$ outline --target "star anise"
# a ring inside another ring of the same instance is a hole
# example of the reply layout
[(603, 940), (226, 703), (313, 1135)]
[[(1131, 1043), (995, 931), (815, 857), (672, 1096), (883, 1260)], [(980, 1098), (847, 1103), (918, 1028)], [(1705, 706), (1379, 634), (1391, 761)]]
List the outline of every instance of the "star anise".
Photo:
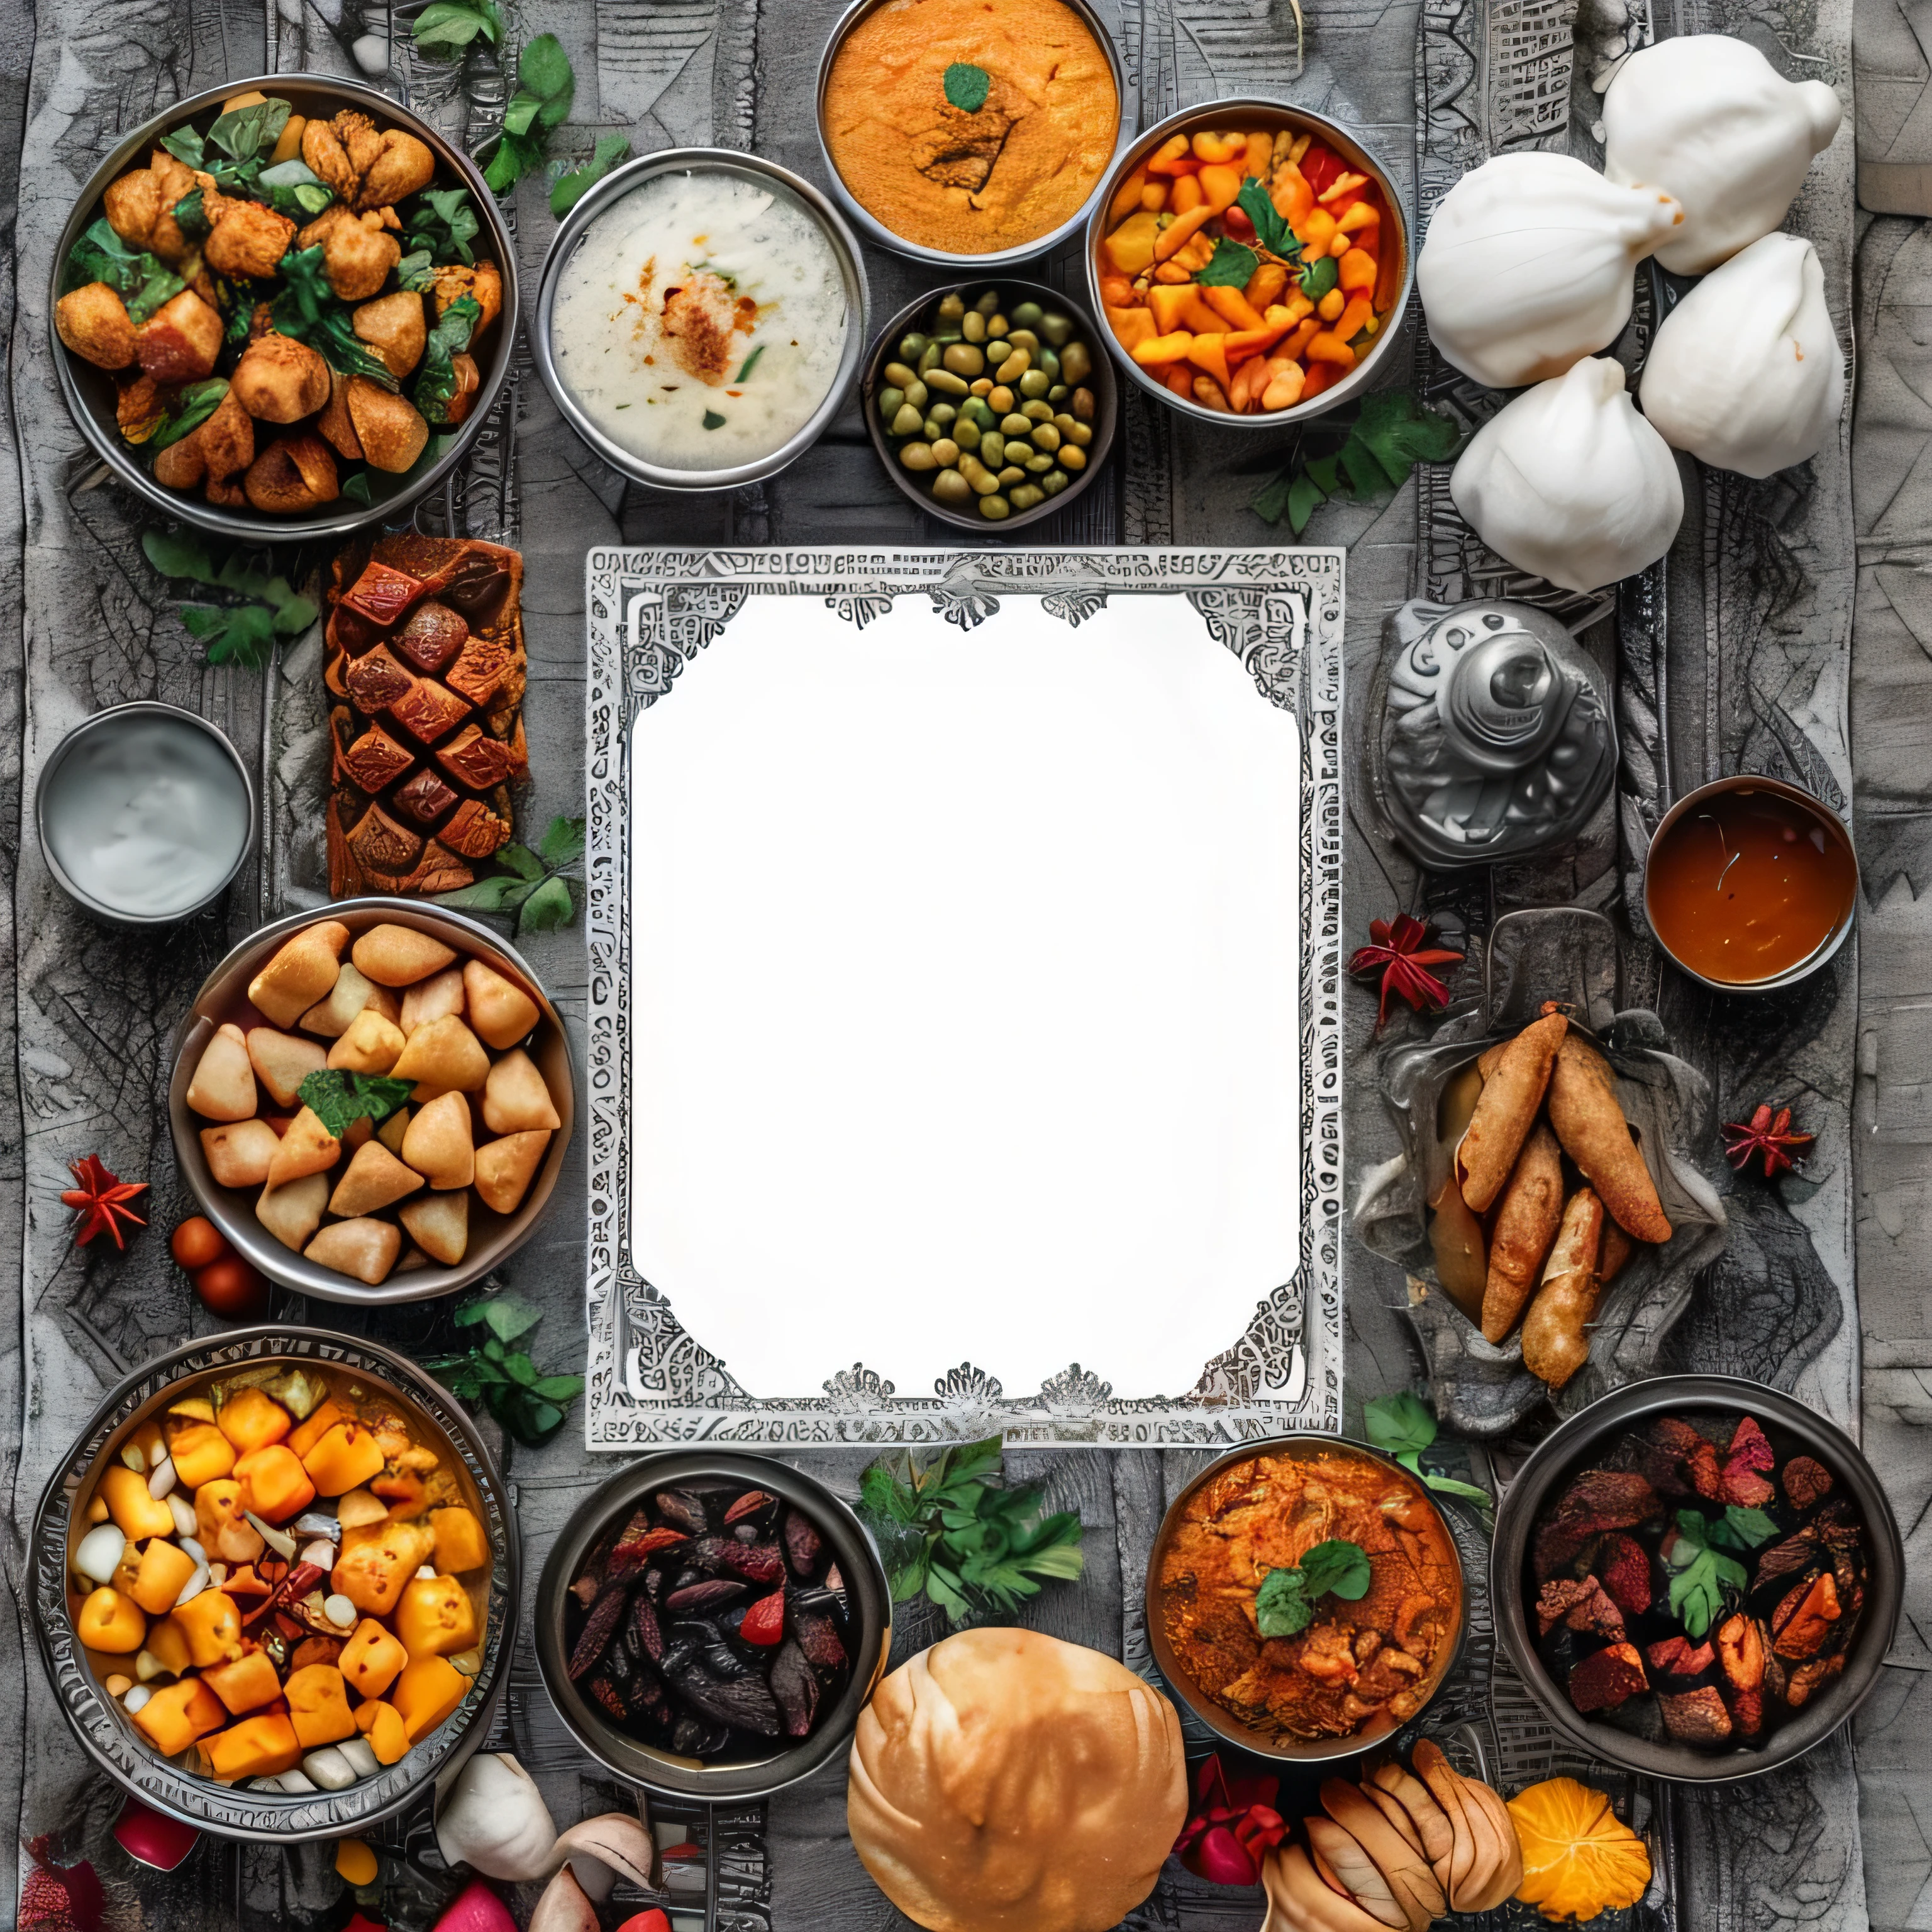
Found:
[(122, 1222), (136, 1228), (147, 1225), (127, 1204), (148, 1189), (148, 1183), (123, 1183), (92, 1154), (70, 1165), (77, 1186), (62, 1193), (62, 1204), (80, 1212), (73, 1234), (76, 1245), (84, 1246), (102, 1232), (110, 1235), (118, 1249), (124, 1250)]
[(1804, 1158), (1804, 1151), (1816, 1138), (1813, 1134), (1792, 1132), (1792, 1110), (1787, 1106), (1774, 1108), (1768, 1102), (1757, 1106), (1748, 1124), (1724, 1123), (1723, 1131), (1727, 1137), (1726, 1154), (1740, 1172), (1761, 1155), (1765, 1178), (1770, 1180)]
[(1424, 968), (1432, 965), (1461, 962), (1462, 953), (1439, 949), (1424, 950), (1433, 928), (1426, 923), (1405, 912), (1390, 922), (1378, 920), (1370, 922), (1371, 944), (1358, 950), (1349, 959), (1348, 971), (1358, 978), (1381, 974), (1377, 1032), (1385, 1024), (1390, 993), (1400, 994), (1414, 1010), (1445, 1008), (1449, 999), (1448, 988)]

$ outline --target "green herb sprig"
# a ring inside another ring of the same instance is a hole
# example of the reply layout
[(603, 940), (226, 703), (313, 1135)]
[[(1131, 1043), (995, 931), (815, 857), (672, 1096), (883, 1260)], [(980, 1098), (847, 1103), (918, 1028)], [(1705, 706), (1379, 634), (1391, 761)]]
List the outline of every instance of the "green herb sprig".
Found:
[(581, 167), (561, 173), (552, 188), (550, 201), (552, 214), (560, 218), (573, 206), (588, 188), (632, 152), (629, 139), (622, 134), (610, 133), (597, 136), (592, 158)]
[(412, 35), (418, 50), (434, 58), (459, 59), (479, 40), (494, 47), (501, 44), (502, 20), (495, 0), (432, 0), (413, 22)]
[(1423, 1468), (1420, 1456), (1436, 1441), (1438, 1430), (1436, 1419), (1426, 1405), (1412, 1393), (1406, 1391), (1368, 1401), (1364, 1411), (1365, 1430), (1370, 1444), (1391, 1457), (1432, 1490), (1472, 1501), (1486, 1510), (1492, 1507), (1492, 1498), (1483, 1489)]
[(1326, 1594), (1347, 1601), (1360, 1600), (1371, 1586), (1373, 1574), (1368, 1556), (1357, 1544), (1345, 1539), (1329, 1539), (1312, 1546), (1295, 1567), (1270, 1569), (1263, 1577), (1255, 1601), (1258, 1632), (1264, 1639), (1297, 1636), (1312, 1622), (1318, 1599)]
[(68, 254), (65, 279), (69, 290), (97, 281), (104, 282), (121, 296), (130, 320), (138, 326), (186, 286), (182, 279), (151, 254), (130, 248), (104, 217), (91, 224)]
[(287, 577), (250, 564), (236, 551), (217, 562), (203, 539), (184, 532), (149, 528), (142, 532), (142, 547), (150, 563), (163, 577), (190, 581), (232, 593), (242, 601), (218, 605), (188, 604), (182, 608), (182, 622), (191, 634), (206, 642), (208, 662), (218, 664), (232, 662), (250, 670), (266, 665), (276, 638), (298, 635), (315, 621), (319, 611), (314, 601), (292, 588)]
[(1073, 1580), (1083, 1574), (1082, 1526), (1076, 1512), (1045, 1512), (1038, 1485), (1008, 1486), (1002, 1477), (1002, 1438), (998, 1437), (947, 1448), (922, 1467), (909, 1455), (872, 1463), (861, 1478), (860, 1512), (886, 1556), (893, 1601), (908, 1601), (923, 1593), (956, 1624), (982, 1616), (1010, 1615), (1048, 1580)]
[(427, 188), (410, 198), (397, 212), (402, 224), (405, 259), (398, 270), (408, 269), (418, 254), (428, 259), (418, 267), (458, 262), (466, 266), (475, 265), (472, 244), (480, 230), (479, 217), (466, 189)]
[(500, 133), (486, 149), (484, 179), (493, 191), (500, 195), (544, 164), (550, 134), (567, 118), (574, 100), (574, 76), (568, 58), (554, 34), (543, 34), (532, 40), (523, 50), (518, 64), (518, 89), (506, 112)]
[(412, 395), (416, 407), (429, 423), (448, 424), (458, 387), (453, 356), (466, 350), (483, 311), (476, 298), (464, 294), (452, 302), (428, 334)]
[[(1394, 494), (1419, 461), (1443, 462), (1457, 453), (1462, 431), (1453, 418), (1429, 410), (1410, 392), (1384, 391), (1364, 398), (1353, 423), (1315, 426), (1298, 436), (1288, 462), (1267, 482), (1250, 501), (1252, 512), (1271, 525), (1286, 516), (1293, 534), (1300, 535), (1316, 508), (1333, 496), (1366, 502)], [(1339, 444), (1324, 453), (1310, 454), (1310, 440)]]
[(223, 193), (258, 199), (260, 177), (291, 115), (291, 104), (286, 99), (272, 97), (227, 111), (218, 116), (204, 137), (190, 124), (162, 138), (162, 148), (191, 169), (210, 173)]
[(493, 856), (506, 872), (436, 897), (436, 902), (464, 910), (518, 913), (517, 936), (552, 931), (572, 923), (576, 910), (568, 869), (580, 859), (585, 846), (585, 819), (559, 817), (553, 820), (535, 850), (514, 841), (500, 848)]
[(366, 1118), (374, 1124), (386, 1120), (407, 1101), (414, 1084), (411, 1082), (336, 1069), (320, 1069), (305, 1076), (297, 1088), (298, 1099), (315, 1114), (327, 1132), (340, 1141), (356, 1120)]
[(453, 1319), (459, 1328), (482, 1328), (488, 1332), (465, 1352), (432, 1359), (424, 1366), (446, 1382), (452, 1393), (466, 1402), (481, 1402), (517, 1440), (537, 1447), (553, 1436), (565, 1421), (566, 1406), (582, 1394), (585, 1382), (580, 1375), (543, 1373), (526, 1353), (512, 1347), (542, 1320), (542, 1312), (510, 1296), (496, 1296), (470, 1302), (458, 1310)]
[(1664, 1561), (1671, 1574), (1669, 1587), (1669, 1606), (1692, 1640), (1701, 1639), (1722, 1611), (1730, 1593), (1746, 1589), (1749, 1576), (1742, 1565), (1714, 1546), (1720, 1540), (1730, 1540), (1735, 1547), (1756, 1546), (1748, 1540), (1746, 1528), (1732, 1521), (1734, 1516), (1760, 1518), (1766, 1528), (1755, 1540), (1762, 1542), (1776, 1532), (1776, 1526), (1760, 1511), (1727, 1511), (1714, 1526), (1695, 1509), (1676, 1511), (1674, 1520), (1676, 1533)]

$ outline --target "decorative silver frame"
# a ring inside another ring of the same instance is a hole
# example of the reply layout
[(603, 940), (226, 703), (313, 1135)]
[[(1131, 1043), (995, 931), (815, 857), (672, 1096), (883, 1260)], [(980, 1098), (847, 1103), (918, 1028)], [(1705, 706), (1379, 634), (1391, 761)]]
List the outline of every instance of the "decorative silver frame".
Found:
[[(585, 1099), (589, 1169), (587, 1448), (612, 1451), (695, 1440), (786, 1444), (929, 1442), (1002, 1432), (1016, 1445), (1220, 1446), (1298, 1430), (1339, 1431), (1341, 1421), (1341, 753), (1343, 551), (1310, 549), (681, 550), (603, 548), (587, 554), (586, 938), (590, 959)], [(888, 611), (894, 596), (925, 595), (946, 621), (969, 631), (997, 611), (1001, 594), (1040, 595), (1048, 612), (1077, 626), (1118, 592), (1184, 595), (1252, 674), (1263, 697), (1298, 716), (1302, 743), (1301, 1034), (1304, 1046), (1301, 1254), (1294, 1276), (1261, 1302), (1244, 1334), (1208, 1364), (1184, 1397), (1118, 1400), (1098, 1376), (1073, 1364), (1032, 1394), (1011, 1396), (987, 1372), (964, 1363), (925, 1395), (903, 1395), (860, 1363), (832, 1378), (818, 1398), (754, 1399), (680, 1327), (665, 1298), (629, 1261), (628, 736), (636, 716), (668, 693), (683, 665), (718, 636), (752, 591), (817, 598), (860, 627)]]

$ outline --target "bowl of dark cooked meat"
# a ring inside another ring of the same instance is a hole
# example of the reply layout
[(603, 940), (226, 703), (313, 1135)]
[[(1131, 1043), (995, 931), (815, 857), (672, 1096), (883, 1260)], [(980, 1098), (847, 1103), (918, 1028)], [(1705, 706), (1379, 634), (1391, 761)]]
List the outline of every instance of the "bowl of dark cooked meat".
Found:
[(774, 1460), (720, 1452), (687, 1451), (646, 1456), (601, 1486), (573, 1514), (545, 1563), (538, 1596), (536, 1646), (546, 1687), (564, 1722), (587, 1751), (619, 1774), (660, 1792), (716, 1799), (759, 1797), (809, 1775), (844, 1751), (886, 1662), (891, 1639), (890, 1600), (884, 1573), (866, 1533), (848, 1507), (817, 1480)]
[(1873, 1688), (1900, 1616), (1904, 1562), (1898, 1530), (1878, 1480), (1849, 1436), (1790, 1396), (1751, 1382), (1708, 1375), (1654, 1378), (1618, 1390), (1568, 1420), (1534, 1450), (1504, 1496), (1492, 1553), (1492, 1590), (1498, 1624), (1513, 1663), (1558, 1732), (1624, 1768), (1685, 1781), (1724, 1782), (1756, 1775), (1794, 1760), (1844, 1724)]

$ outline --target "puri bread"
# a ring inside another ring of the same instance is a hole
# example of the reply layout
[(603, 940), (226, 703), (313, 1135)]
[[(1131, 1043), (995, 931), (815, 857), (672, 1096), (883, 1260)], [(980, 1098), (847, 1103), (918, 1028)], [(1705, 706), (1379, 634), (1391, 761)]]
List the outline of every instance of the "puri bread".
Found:
[(889, 1675), (860, 1717), (850, 1760), (848, 1828), (862, 1862), (892, 1904), (931, 1932), (1106, 1932), (1149, 1895), (1186, 1818), (1187, 1790), (1180, 1728), (1174, 1708), (1162, 1694), (1110, 1657), (1031, 1630), (976, 1628), (949, 1636)]

